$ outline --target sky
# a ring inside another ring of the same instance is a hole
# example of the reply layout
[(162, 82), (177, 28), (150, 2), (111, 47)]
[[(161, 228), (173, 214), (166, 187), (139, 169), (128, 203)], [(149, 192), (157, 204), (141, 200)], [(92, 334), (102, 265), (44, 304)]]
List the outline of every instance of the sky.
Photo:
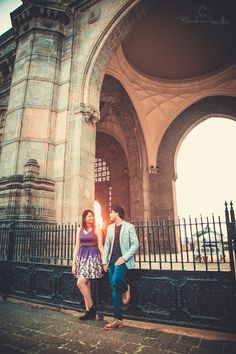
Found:
[(22, 5), (22, 1), (20, 0), (0, 0), (0, 35), (7, 31), (8, 30), (12, 27), (10, 17), (10, 12), (11, 12), (21, 5)]
[[(176, 186), (177, 208), (179, 217), (188, 217), (190, 214), (192, 217), (207, 216), (211, 216), (212, 212), (216, 216), (221, 216), (224, 220), (224, 204), (225, 200), (229, 202), (233, 200), (236, 209), (236, 165), (235, 161), (236, 151), (236, 122), (229, 119), (217, 118), (210, 118), (197, 126), (189, 133), (181, 145), (177, 157), (177, 177)], [(0, 35), (11, 28), (10, 13), (22, 4), (21, 0), (0, 0)]]
[(216, 216), (224, 216), (224, 201), (232, 201), (236, 207), (236, 144), (236, 122), (231, 119), (218, 118), (210, 118), (196, 126), (186, 137), (181, 145), (177, 158), (177, 179), (176, 184), (178, 213), (180, 217), (187, 217), (190, 215), (198, 218), (200, 214), (204, 216), (211, 216), (212, 212)]

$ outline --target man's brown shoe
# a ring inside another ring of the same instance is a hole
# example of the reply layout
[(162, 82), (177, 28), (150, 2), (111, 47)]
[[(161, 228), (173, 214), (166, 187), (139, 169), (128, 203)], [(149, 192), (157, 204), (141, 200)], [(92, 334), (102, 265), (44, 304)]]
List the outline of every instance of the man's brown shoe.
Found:
[(108, 330), (112, 330), (120, 328), (124, 327), (123, 326), (123, 322), (121, 320), (115, 319), (113, 319), (115, 320), (111, 323), (105, 325), (104, 329)]
[(129, 303), (130, 299), (131, 299), (130, 286), (131, 285), (127, 284), (128, 288), (128, 290), (122, 294), (122, 301), (124, 305), (125, 303), (125, 305)]

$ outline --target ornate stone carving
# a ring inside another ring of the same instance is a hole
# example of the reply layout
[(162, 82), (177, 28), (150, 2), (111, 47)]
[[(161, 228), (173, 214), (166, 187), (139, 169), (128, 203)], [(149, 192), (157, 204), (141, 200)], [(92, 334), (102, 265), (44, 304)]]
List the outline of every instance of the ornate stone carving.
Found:
[(0, 221), (6, 221), (10, 219), (14, 219), (20, 222), (30, 221), (39, 222), (54, 222), (55, 220), (54, 200), (55, 196), (55, 189), (53, 180), (39, 176), (39, 165), (35, 159), (29, 159), (25, 165), (24, 175), (16, 175), (0, 178)]
[(48, 27), (48, 29), (53, 27), (53, 21), (48, 19), (43, 19), (42, 23), (47, 29)]
[(92, 10), (89, 15), (88, 22), (89, 24), (93, 24), (94, 23), (100, 18), (101, 14), (101, 8), (97, 8), (93, 10)]
[(6, 57), (10, 54), (15, 53), (16, 49), (16, 44), (14, 44), (16, 43), (12, 44), (8, 47), (0, 52), (0, 59)]
[[(54, 3), (47, 7), (47, 4), (37, 3), (32, 0), (24, 2), (22, 6), (14, 11), (11, 16), (13, 28), (16, 35), (20, 34), (19, 33), (20, 26), (24, 25), (23, 32), (29, 28), (29, 23), (32, 19), (36, 18), (40, 18), (50, 20), (56, 20), (64, 24), (68, 24), (72, 15), (72, 14), (68, 6), (61, 3), (59, 4)], [(50, 23), (47, 23), (46, 27), (49, 28), (51, 27)]]
[(5, 95), (6, 95), (8, 90), (10, 90), (10, 85), (9, 85), (12, 78), (12, 75), (15, 57), (17, 47), (13, 36), (13, 32), (14, 31), (10, 30), (0, 36), (0, 45), (1, 49), (0, 54), (0, 82), (1, 90), (0, 95), (2, 99)]
[(149, 173), (152, 174), (157, 174), (159, 169), (159, 168), (157, 165), (156, 167), (152, 165), (151, 165), (149, 169)]
[(87, 123), (93, 125), (91, 126), (95, 126), (98, 123), (100, 119), (100, 115), (98, 111), (93, 107), (91, 105), (87, 105), (83, 103), (82, 103), (79, 105), (80, 106), (75, 108), (74, 113), (82, 113), (86, 122)]
[(33, 159), (29, 159), (25, 165), (24, 176), (27, 177), (33, 176), (37, 177), (39, 175), (39, 171), (40, 167), (37, 161), (38, 160)]

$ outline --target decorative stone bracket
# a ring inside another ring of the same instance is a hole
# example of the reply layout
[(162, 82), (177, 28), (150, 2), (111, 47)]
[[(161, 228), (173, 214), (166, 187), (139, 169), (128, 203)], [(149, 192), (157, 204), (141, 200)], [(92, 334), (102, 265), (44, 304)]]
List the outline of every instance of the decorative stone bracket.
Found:
[(11, 18), (14, 31), (17, 36), (19, 32), (19, 27), (25, 23), (27, 27), (27, 23), (34, 18), (38, 18), (39, 17), (44, 18), (48, 20), (56, 20), (64, 24), (68, 24), (72, 17), (72, 13), (68, 6), (61, 3), (57, 4), (56, 2), (52, 2), (48, 4), (43, 2), (38, 2), (34, 0), (27, 0), (29, 1), (24, 1), (23, 5), (11, 13)]
[(155, 166), (150, 166), (149, 171), (150, 174), (157, 174), (159, 170), (159, 166), (153, 167)]
[(86, 123), (90, 124), (93, 126), (94, 126), (99, 122), (100, 118), (100, 114), (95, 108), (90, 105), (87, 105), (83, 103), (81, 103), (76, 109), (75, 107), (74, 113), (82, 113), (84, 117)]

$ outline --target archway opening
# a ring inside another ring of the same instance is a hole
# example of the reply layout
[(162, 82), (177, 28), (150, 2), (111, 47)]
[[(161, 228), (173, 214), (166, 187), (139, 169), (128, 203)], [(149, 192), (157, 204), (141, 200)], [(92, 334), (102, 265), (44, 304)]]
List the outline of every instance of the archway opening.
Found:
[(143, 132), (137, 114), (129, 96), (119, 81), (110, 75), (106, 75), (103, 82), (100, 100), (100, 120), (96, 127), (96, 158), (101, 159), (105, 162), (109, 169), (110, 176), (110, 181), (95, 181), (95, 198), (105, 198), (104, 203), (101, 203), (104, 213), (103, 217), (107, 219), (104, 214), (109, 215), (109, 203), (115, 204), (119, 204), (124, 208), (126, 217), (134, 219), (149, 213), (150, 209), (149, 196), (149, 182), (147, 154)]
[(103, 220), (103, 226), (106, 227), (109, 223), (109, 214), (111, 210), (111, 205), (114, 204), (122, 205), (126, 212), (126, 216), (130, 217), (130, 195), (129, 188), (128, 165), (127, 159), (124, 150), (118, 141), (108, 134), (97, 132), (96, 139), (96, 151), (95, 174), (95, 200), (101, 205), (101, 216)]
[(180, 217), (187, 217), (211, 216), (213, 212), (216, 217), (220, 216), (224, 219), (224, 204), (225, 200), (236, 202), (236, 184), (235, 180), (236, 174), (236, 166), (234, 162), (236, 151), (236, 143), (235, 139), (236, 133), (236, 122), (230, 119), (215, 117), (206, 120), (194, 128), (190, 132), (185, 138), (180, 147), (177, 158), (177, 173), (176, 188), (177, 212)]

